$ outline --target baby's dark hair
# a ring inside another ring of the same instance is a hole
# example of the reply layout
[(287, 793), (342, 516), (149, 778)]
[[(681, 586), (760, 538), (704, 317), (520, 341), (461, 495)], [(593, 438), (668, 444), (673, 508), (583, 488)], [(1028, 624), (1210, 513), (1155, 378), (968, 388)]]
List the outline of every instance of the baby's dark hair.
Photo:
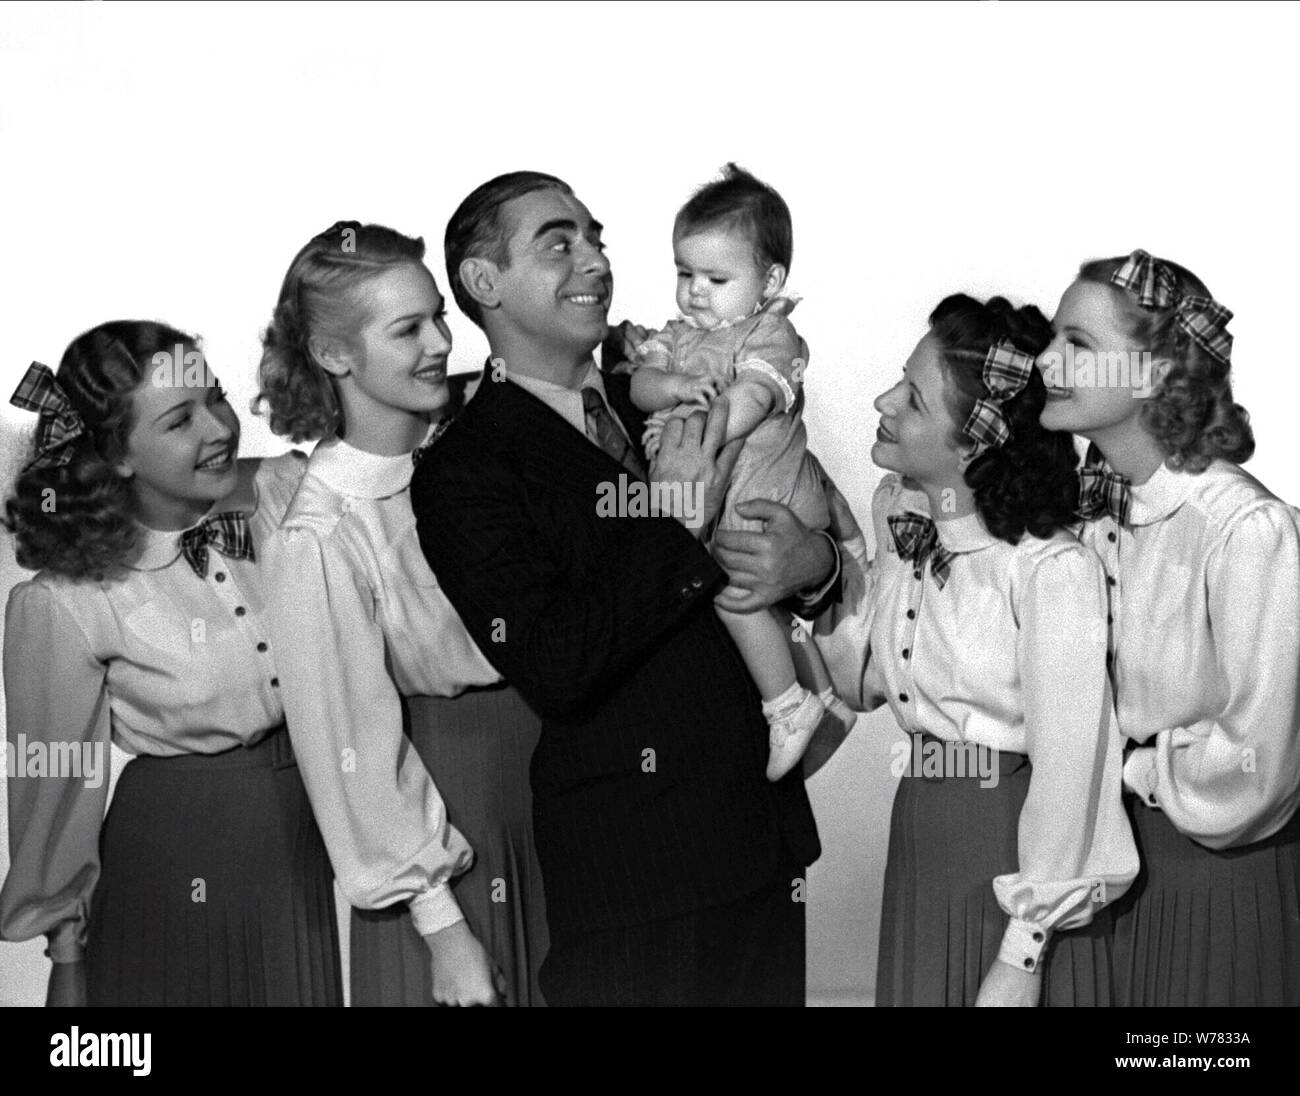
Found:
[[(1077, 455), (1070, 433), (1043, 429), (1039, 421), (1046, 400), (1046, 388), (1038, 368), (1031, 369), (1025, 388), (1000, 405), (1012, 435), (1005, 444), (987, 449), (970, 463), (963, 476), (973, 490), (977, 509), (992, 536), (1016, 544), (1026, 532), (1043, 539), (1072, 523), (1078, 496)], [(988, 350), (1005, 338), (1023, 353), (1036, 357), (1049, 345), (1054, 334), (1050, 323), (1039, 309), (1031, 305), (1017, 309), (1003, 297), (994, 297), (984, 304), (962, 293), (945, 298), (929, 317), (931, 334), (939, 344), (946, 381), (947, 406), (957, 426), (956, 443), (970, 442), (961, 431), (977, 401), (990, 395), (982, 377)]]
[(98, 325), (74, 339), (64, 353), (55, 378), (85, 426), (85, 433), (71, 441), (72, 459), (62, 466), (28, 467), (21, 472), (6, 503), (6, 527), (15, 535), (16, 559), (22, 567), (78, 578), (100, 575), (124, 561), (135, 542), (135, 501), (129, 482), (114, 467), (125, 455), (132, 425), (132, 395), (149, 375), (155, 354), (172, 352), (178, 344), (191, 348), (199, 346), (197, 338), (167, 325), (150, 321), (115, 321)]
[(743, 231), (753, 246), (756, 265), (764, 270), (775, 264), (782, 265), (788, 274), (792, 259), (793, 236), (791, 215), (787, 204), (776, 190), (732, 162), (722, 169), (722, 178), (700, 187), (677, 214), (673, 229), (674, 240), (712, 227)]

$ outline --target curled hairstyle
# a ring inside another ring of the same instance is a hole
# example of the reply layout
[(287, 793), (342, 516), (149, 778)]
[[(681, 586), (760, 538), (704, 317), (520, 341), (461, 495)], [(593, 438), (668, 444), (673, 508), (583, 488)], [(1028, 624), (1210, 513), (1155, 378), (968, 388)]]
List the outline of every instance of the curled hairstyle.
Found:
[[(1242, 464), (1254, 454), (1255, 443), (1246, 409), (1233, 401), (1229, 366), (1213, 357), (1175, 320), (1176, 308), (1146, 310), (1139, 305), (1136, 295), (1111, 283), (1110, 278), (1126, 261), (1127, 256), (1087, 262), (1080, 267), (1079, 280), (1105, 285), (1112, 291), (1128, 324), (1128, 334), (1157, 361), (1168, 361), (1168, 370), (1142, 405), (1140, 422), (1168, 454), (1171, 466), (1195, 473), (1204, 471), (1215, 458)], [(1162, 260), (1176, 278), (1175, 296), (1212, 296), (1201, 280), (1180, 265)]]
[(354, 350), (363, 302), (360, 289), (379, 274), (406, 263), (421, 264), (425, 253), (424, 242), (383, 226), (341, 220), (313, 238), (298, 252), (285, 275), (273, 317), (262, 337), (263, 352), (258, 371), (259, 390), (253, 408), (268, 411), (271, 431), (297, 442), (344, 433), (343, 410), (331, 374), (320, 364), (309, 344), (314, 337), (337, 341)]
[[(1015, 545), (1026, 532), (1043, 539), (1073, 521), (1078, 496), (1077, 453), (1069, 433), (1045, 430), (1038, 422), (1046, 400), (1045, 383), (1037, 368), (1033, 368), (1024, 388), (1000, 405), (1011, 433), (1006, 444), (986, 449), (967, 466), (963, 479), (973, 490), (978, 511), (991, 535)], [(1052, 326), (1036, 306), (1016, 308), (1000, 296), (983, 303), (961, 293), (944, 299), (929, 317), (932, 337), (938, 342), (946, 383), (946, 404), (957, 426), (954, 442), (970, 442), (961, 431), (977, 400), (990, 395), (983, 381), (983, 366), (989, 349), (1006, 338), (1021, 352), (1037, 357), (1053, 338)]]
[(99, 325), (77, 337), (65, 350), (55, 377), (85, 425), (85, 433), (70, 442), (73, 454), (70, 463), (55, 467), (26, 468), (19, 475), (6, 505), (6, 527), (15, 534), (17, 562), (27, 569), (50, 571), (71, 578), (97, 577), (125, 561), (135, 542), (135, 500), (129, 482), (114, 469), (126, 454), (128, 437), (133, 426), (132, 395), (149, 377), (155, 353), (172, 352), (178, 343), (194, 349), (199, 343), (195, 337), (163, 324), (149, 321), (115, 321)]
[(792, 221), (788, 205), (776, 190), (732, 162), (722, 168), (722, 177), (699, 188), (677, 214), (673, 231), (674, 239), (712, 228), (742, 231), (753, 247), (756, 266), (765, 271), (773, 264), (781, 264), (788, 274), (791, 265), (793, 242)]
[(520, 171), (500, 175), (481, 185), (463, 200), (448, 222), (444, 238), (444, 255), (448, 279), (455, 301), (463, 313), (480, 328), (484, 327), (482, 309), (461, 283), (460, 267), (466, 258), (485, 258), (504, 270), (509, 264), (509, 238), (514, 228), (502, 215), (505, 205), (515, 199), (539, 190), (555, 189), (571, 195), (573, 190), (561, 179), (542, 172)]

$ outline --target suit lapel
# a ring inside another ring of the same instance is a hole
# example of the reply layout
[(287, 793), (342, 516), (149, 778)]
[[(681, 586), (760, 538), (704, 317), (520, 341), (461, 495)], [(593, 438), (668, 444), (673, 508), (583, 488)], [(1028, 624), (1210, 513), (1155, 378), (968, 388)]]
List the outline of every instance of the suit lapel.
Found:
[[(616, 482), (619, 474), (629, 475), (624, 467), (574, 428), (567, 420), (525, 389), (507, 380), (496, 382), (485, 376), (470, 404), (484, 402), (478, 412), (497, 446), (503, 445), (517, 453), (525, 466), (539, 470), (539, 477), (559, 488), (572, 488), (590, 497), (596, 483), (607, 480)], [(621, 385), (625, 406), (636, 412), (627, 395), (628, 384)], [(629, 433), (639, 454), (639, 432), (628, 429)], [(617, 412), (626, 424), (629, 417), (615, 406)]]

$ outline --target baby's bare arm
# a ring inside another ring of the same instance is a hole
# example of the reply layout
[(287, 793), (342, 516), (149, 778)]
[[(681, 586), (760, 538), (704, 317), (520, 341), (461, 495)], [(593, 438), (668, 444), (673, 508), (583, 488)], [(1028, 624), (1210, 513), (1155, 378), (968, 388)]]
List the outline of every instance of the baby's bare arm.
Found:
[(676, 394), (677, 375), (669, 373), (664, 367), (648, 364), (640, 364), (632, 375), (630, 393), (633, 402), (640, 410), (650, 412), (666, 409), (676, 405), (680, 401)]
[(743, 373), (727, 390), (730, 407), (725, 438), (729, 441), (748, 436), (770, 413), (776, 403), (777, 397), (773, 385), (764, 378)]

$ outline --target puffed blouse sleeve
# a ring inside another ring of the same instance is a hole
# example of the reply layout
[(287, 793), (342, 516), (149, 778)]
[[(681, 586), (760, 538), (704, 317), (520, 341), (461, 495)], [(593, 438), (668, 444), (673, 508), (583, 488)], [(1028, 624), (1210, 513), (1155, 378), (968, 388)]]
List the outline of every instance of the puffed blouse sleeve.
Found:
[(1159, 730), (1152, 745), (1132, 750), (1125, 767), (1125, 783), (1151, 806), (1158, 806), (1181, 832), (1211, 849), (1224, 849), (1263, 840), (1284, 826), (1300, 806), (1300, 522), (1294, 509), (1276, 500), (1269, 500), (1244, 513), (1207, 561), (1209, 628), (1215, 640), (1219, 681), (1188, 683), (1206, 695), (1206, 716), (1194, 725)]
[(426, 768), (402, 731), (401, 699), (386, 662), (387, 645), (366, 579), (333, 537), (322, 538), (312, 529), (283, 527), (266, 542), (262, 567), (268, 587), (268, 614), (289, 731), (301, 773), (340, 885), (351, 904), (364, 909), (379, 909), (406, 900), (417, 931), (426, 936), (464, 919), (449, 881), (470, 867), (474, 853), (465, 838), (450, 824), (445, 804)]
[(885, 683), (872, 665), (870, 635), (875, 616), (881, 557), (889, 535), (886, 520), (902, 489), (898, 477), (890, 475), (884, 479), (873, 496), (872, 519), (876, 544), (876, 559), (869, 557), (864, 537), (857, 537), (840, 545), (842, 594), (840, 600), (828, 608), (814, 621), (813, 638), (825, 664), (837, 694), (852, 707), (861, 711), (873, 710), (885, 702)]
[(1018, 822), (1019, 871), (994, 878), (996, 899), (1010, 917), (999, 956), (1020, 969), (1035, 970), (1052, 931), (1086, 925), (1100, 907), (1124, 894), (1138, 873), (1138, 856), (1122, 801), (1122, 751), (1107, 671), (1107, 601), (1101, 560), (1081, 545), (1071, 544), (1025, 562), (1012, 600), (1018, 619), (1018, 659), (1024, 699), (1024, 723), (1032, 776)]
[(100, 871), (99, 836), (109, 793), (110, 721), (105, 664), (96, 657), (85, 633), (53, 591), (35, 580), (15, 587), (10, 596), (5, 621), (4, 673), (8, 738), (14, 767), (8, 782), (10, 869), (0, 893), (0, 938), (17, 941), (47, 935), (49, 957), (56, 963), (77, 961), (83, 957), (88, 910)]

